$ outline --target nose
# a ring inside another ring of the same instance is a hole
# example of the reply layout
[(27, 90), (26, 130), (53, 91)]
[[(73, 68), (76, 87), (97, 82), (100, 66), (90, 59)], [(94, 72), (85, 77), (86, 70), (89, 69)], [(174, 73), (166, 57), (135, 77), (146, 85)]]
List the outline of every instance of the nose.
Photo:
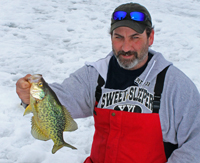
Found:
[(126, 40), (125, 39), (122, 46), (122, 50), (125, 52), (131, 51), (132, 45), (130, 41)]

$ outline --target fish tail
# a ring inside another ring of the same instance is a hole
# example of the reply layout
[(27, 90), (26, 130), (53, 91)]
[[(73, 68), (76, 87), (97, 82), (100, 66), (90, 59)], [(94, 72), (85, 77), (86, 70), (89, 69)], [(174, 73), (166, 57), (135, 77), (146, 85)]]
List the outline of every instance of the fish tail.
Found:
[(55, 153), (60, 149), (65, 146), (66, 147), (72, 148), (73, 149), (77, 149), (77, 148), (65, 142), (62, 144), (58, 145), (54, 144), (52, 151), (53, 155)]

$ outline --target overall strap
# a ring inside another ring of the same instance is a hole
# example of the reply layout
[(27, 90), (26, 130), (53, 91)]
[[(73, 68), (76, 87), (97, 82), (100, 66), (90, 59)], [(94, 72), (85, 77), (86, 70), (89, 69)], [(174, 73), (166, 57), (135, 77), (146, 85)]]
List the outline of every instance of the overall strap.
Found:
[[(163, 90), (165, 75), (169, 67), (169, 66), (167, 67), (157, 75), (156, 86), (155, 84), (154, 92), (153, 109), (153, 113), (158, 113), (160, 108), (160, 103), (161, 95)], [(167, 159), (168, 161), (168, 159), (171, 155), (174, 150), (178, 148), (178, 144), (173, 144), (169, 142), (162, 142), (164, 143), (164, 147), (165, 153)]]
[(97, 83), (98, 83), (97, 87), (96, 88), (95, 94), (96, 102), (98, 103), (101, 97), (102, 93), (102, 89), (101, 88), (105, 83), (105, 82), (101, 75), (99, 75)]
[(157, 76), (156, 83), (154, 89), (154, 93), (153, 108), (153, 113), (158, 113), (160, 108), (160, 102), (161, 96), (163, 89), (165, 77), (167, 71), (169, 67), (168, 65), (167, 67), (160, 72)]
[[(102, 94), (102, 89), (101, 88), (105, 83), (105, 82), (101, 75), (99, 73), (99, 76), (97, 82), (98, 84), (96, 88), (95, 95), (96, 100), (95, 105), (96, 108), (97, 106)], [(95, 109), (93, 110), (95, 115), (96, 115), (96, 113)]]

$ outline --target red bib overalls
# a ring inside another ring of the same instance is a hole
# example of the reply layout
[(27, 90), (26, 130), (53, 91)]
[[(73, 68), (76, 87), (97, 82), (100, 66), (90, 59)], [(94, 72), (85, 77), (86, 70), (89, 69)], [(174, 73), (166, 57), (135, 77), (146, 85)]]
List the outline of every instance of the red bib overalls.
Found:
[(155, 113), (133, 113), (122, 111), (118, 111), (107, 109), (95, 108), (94, 112), (95, 130), (91, 152), (91, 155), (86, 159), (84, 163), (163, 163), (167, 162), (164, 150), (161, 127), (160, 123), (159, 114)]

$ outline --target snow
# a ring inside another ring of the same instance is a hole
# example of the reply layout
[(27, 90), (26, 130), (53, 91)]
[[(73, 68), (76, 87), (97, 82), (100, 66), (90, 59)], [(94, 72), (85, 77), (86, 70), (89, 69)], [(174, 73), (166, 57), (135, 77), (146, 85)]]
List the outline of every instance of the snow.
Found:
[[(78, 150), (74, 150), (64, 147), (55, 154), (50, 153), (54, 143), (50, 140), (46, 142), (34, 139), (30, 133), (31, 127), (31, 121), (32, 114), (23, 117), (24, 108), (20, 107), (20, 100), (17, 95), (15, 85), (18, 79), (28, 74), (43, 74), (46, 81), (50, 83), (55, 82), (61, 83), (71, 73), (83, 66), (86, 61), (94, 61), (107, 55), (111, 50), (111, 44), (109, 32), (111, 14), (115, 7), (123, 3), (130, 2), (125, 0), (30, 0), (0, 0), (0, 69), (0, 147), (0, 163), (66, 163), (82, 163), (90, 153), (94, 130), (94, 123), (92, 117), (74, 120), (78, 123), (79, 129), (73, 132), (64, 132), (64, 138), (66, 142), (78, 148)], [(162, 53), (170, 61), (185, 73), (196, 85), (200, 91), (200, 78), (199, 74), (200, 70), (200, 14), (199, 10), (200, 6), (200, 0), (164, 0), (160, 1), (158, 0), (138, 0), (137, 2), (147, 7), (151, 14), (155, 30), (155, 41), (151, 48)]]

